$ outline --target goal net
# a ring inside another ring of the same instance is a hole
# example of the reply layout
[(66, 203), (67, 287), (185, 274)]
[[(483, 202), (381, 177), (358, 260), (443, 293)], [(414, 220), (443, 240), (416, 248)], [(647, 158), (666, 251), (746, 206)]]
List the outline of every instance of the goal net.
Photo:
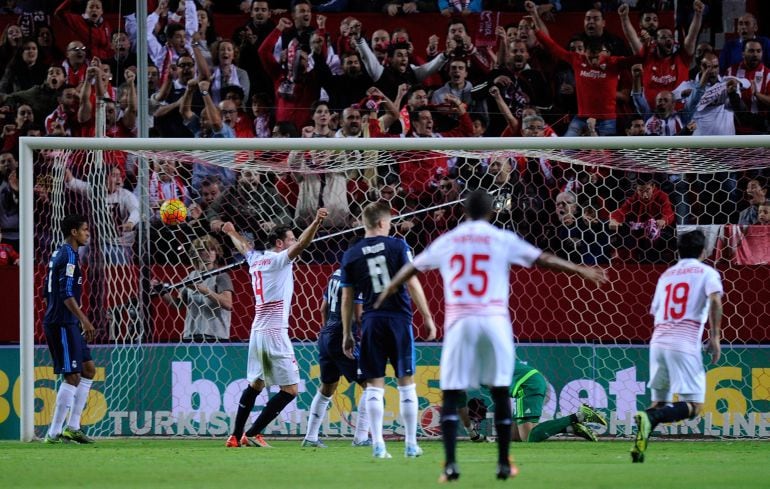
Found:
[[(229, 433), (245, 381), (248, 339), (254, 312), (254, 292), (243, 259), (219, 230), (229, 221), (259, 249), (274, 225), (288, 224), (301, 233), (322, 204), (330, 214), (312, 245), (294, 264), (295, 289), (289, 328), (302, 378), (299, 397), (264, 431), (267, 436), (304, 435), (310, 403), (320, 383), (316, 339), (321, 328), (321, 305), (326, 284), (348, 246), (363, 235), (359, 216), (365, 204), (388, 200), (394, 216), (393, 232), (419, 253), (432, 240), (462, 220), (461, 198), (469, 191), (481, 187), (495, 195), (495, 225), (513, 230), (537, 246), (571, 261), (605, 267), (611, 283), (597, 290), (579, 279), (536, 269), (514, 269), (511, 273), (511, 307), (518, 358), (542, 371), (549, 383), (542, 419), (574, 413), (583, 402), (604, 412), (611, 423), (598, 434), (618, 437), (631, 434), (633, 412), (649, 403), (647, 344), (653, 331), (649, 305), (658, 275), (674, 261), (677, 232), (699, 228), (708, 236), (708, 262), (721, 271), (725, 286), (722, 360), (708, 368), (705, 415), (662, 431), (687, 436), (769, 437), (770, 385), (770, 307), (767, 295), (770, 223), (745, 225), (747, 216), (756, 219), (755, 186), (768, 188), (770, 137), (719, 138), (441, 139), (153, 140), (27, 138), (22, 141), (22, 439), (43, 435), (51, 418), (57, 387), (43, 333), (43, 283), (48, 259), (62, 241), (60, 222), (65, 215), (76, 212), (88, 217), (92, 237), (80, 256), (84, 279), (83, 307), (99, 332), (91, 350), (98, 370), (83, 419), (83, 428), (92, 436), (222, 436)], [(422, 342), (421, 317), (416, 313), (414, 323), (417, 352), (416, 382), (420, 405), (419, 435), (438, 436), (441, 395), (438, 383), (440, 342)], [(322, 428), (322, 436), (352, 436), (360, 388), (342, 378)], [(441, 338), (443, 307), (441, 279), (433, 272), (420, 276)], [(401, 436), (396, 384), (387, 383), (385, 395), (385, 434)], [(160, 206), (171, 198), (184, 201), (187, 216), (181, 224), (163, 224)], [(261, 393), (251, 419), (257, 415), (277, 386)], [(491, 407), (490, 399), (481, 391), (468, 393)]]

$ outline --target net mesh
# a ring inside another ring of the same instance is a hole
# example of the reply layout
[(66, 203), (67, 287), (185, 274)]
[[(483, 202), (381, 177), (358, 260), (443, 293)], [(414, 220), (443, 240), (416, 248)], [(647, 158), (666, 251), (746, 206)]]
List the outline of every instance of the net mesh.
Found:
[[(538, 246), (574, 262), (606, 266), (612, 283), (601, 289), (589, 288), (577, 278), (535, 269), (516, 269), (511, 272), (512, 308), (518, 357), (541, 369), (550, 383), (542, 419), (573, 413), (583, 402), (605, 411), (612, 423), (599, 434), (618, 435), (631, 433), (631, 413), (649, 401), (647, 349), (653, 324), (647, 312), (657, 276), (675, 260), (676, 232), (700, 227), (708, 235), (709, 262), (722, 272), (725, 284), (724, 357), (718, 366), (709, 368), (705, 417), (671, 430), (686, 435), (763, 436), (760, 416), (770, 410), (770, 368), (767, 364), (769, 305), (767, 294), (770, 224), (738, 225), (750, 207), (750, 181), (765, 185), (769, 149), (732, 149), (428, 151), (327, 150), (291, 151), (73, 151), (54, 148), (35, 152), (35, 277), (36, 405), (35, 423), (39, 436), (50, 422), (55, 395), (55, 380), (44, 345), (42, 287), (47, 260), (62, 240), (58, 222), (73, 211), (88, 215), (92, 240), (80, 256), (85, 279), (84, 307), (99, 333), (91, 351), (99, 369), (82, 424), (91, 435), (225, 435), (229, 430), (245, 380), (247, 345), (254, 307), (253, 291), (242, 258), (219, 231), (222, 222), (231, 222), (260, 249), (272, 227), (286, 223), (300, 232), (323, 204), (330, 214), (312, 245), (294, 265), (295, 289), (289, 328), (301, 374), (300, 395), (265, 432), (269, 434), (304, 434), (308, 408), (320, 380), (315, 341), (320, 330), (322, 291), (348, 245), (363, 234), (359, 219), (365, 204), (383, 199), (391, 203), (395, 235), (404, 238), (416, 253), (462, 219), (461, 198), (467, 191), (483, 187), (495, 195), (495, 224), (515, 231)], [(418, 343), (416, 381), (420, 403), (420, 436), (439, 435), (438, 343)], [(351, 436), (360, 388), (342, 379), (321, 432), (327, 435)], [(441, 336), (443, 309), (441, 278), (431, 272), (421, 278)], [(386, 389), (386, 434), (402, 435), (396, 385), (389, 383)], [(175, 197), (187, 205), (187, 220), (180, 225), (165, 225), (160, 218), (160, 204)], [(147, 189), (137, 189), (136, 172), (138, 157), (147, 157), (151, 170)], [(252, 420), (276, 387), (261, 393)], [(422, 318), (415, 316), (415, 336), (420, 341)], [(650, 191), (656, 205), (637, 203)], [(141, 198), (146, 198), (149, 216), (140, 216)]]

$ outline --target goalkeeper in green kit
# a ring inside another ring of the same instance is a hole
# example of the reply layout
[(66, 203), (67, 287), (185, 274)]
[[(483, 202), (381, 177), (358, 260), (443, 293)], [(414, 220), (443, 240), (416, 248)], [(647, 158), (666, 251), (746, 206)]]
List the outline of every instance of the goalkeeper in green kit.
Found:
[[(512, 436), (512, 441), (540, 442), (560, 433), (570, 433), (591, 441), (598, 441), (596, 434), (586, 423), (595, 423), (607, 427), (607, 422), (603, 416), (587, 405), (582, 405), (577, 412), (568, 416), (542, 422), (539, 422), (547, 390), (547, 383), (544, 376), (536, 369), (520, 361), (516, 361), (510, 392), (510, 397), (514, 399), (514, 410)], [(478, 425), (486, 415), (486, 408), (480, 399), (474, 397), (459, 413), (472, 441), (484, 441), (485, 437), (479, 433)]]

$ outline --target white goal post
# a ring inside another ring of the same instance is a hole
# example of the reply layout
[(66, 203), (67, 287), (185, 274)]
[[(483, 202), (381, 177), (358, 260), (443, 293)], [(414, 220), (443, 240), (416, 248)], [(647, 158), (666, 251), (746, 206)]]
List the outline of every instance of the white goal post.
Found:
[[(550, 159), (574, 164), (646, 172), (707, 174), (711, 173), (762, 169), (770, 167), (770, 135), (756, 136), (656, 137), (514, 138), (333, 138), (303, 139), (159, 139), (65, 138), (21, 138), (19, 174), (20, 198), (20, 376), (21, 390), (20, 437), (22, 441), (31, 441), (34, 437), (35, 394), (34, 335), (35, 260), (34, 245), (35, 212), (34, 201), (34, 151), (45, 149), (100, 151), (116, 150), (146, 156), (156, 152), (188, 153), (254, 151), (268, 152), (309, 151), (398, 151), (443, 152), (454, 156), (477, 157), (481, 154), (512, 154)], [(224, 166), (234, 166), (231, 155), (218, 160), (211, 159)], [(140, 217), (146, 225), (150, 217), (145, 215)], [(275, 172), (277, 166), (266, 167)]]

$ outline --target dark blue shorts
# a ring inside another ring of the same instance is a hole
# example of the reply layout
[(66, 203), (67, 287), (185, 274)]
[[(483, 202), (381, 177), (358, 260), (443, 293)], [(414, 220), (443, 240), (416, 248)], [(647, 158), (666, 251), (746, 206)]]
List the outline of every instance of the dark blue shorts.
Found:
[(81, 372), (83, 363), (87, 362), (92, 360), (89, 348), (78, 324), (71, 324), (67, 325), (44, 325), (44, 329), (46, 338), (53, 361), (54, 371), (55, 374), (68, 374)]
[[(357, 360), (350, 359), (344, 353), (342, 347), (342, 333), (321, 333), (318, 339), (319, 362), (321, 383), (330, 384), (337, 382), (343, 374), (348, 382), (352, 383), (363, 379), (360, 375)], [(358, 344), (354, 349), (354, 355), (358, 358), (359, 352)]]
[(414, 375), (415, 369), (415, 356), (411, 317), (405, 316), (365, 316), (362, 322), (362, 335), (360, 349), (359, 365), (364, 379), (368, 379), (384, 377), (386, 365), (388, 361), (394, 368), (396, 377)]

